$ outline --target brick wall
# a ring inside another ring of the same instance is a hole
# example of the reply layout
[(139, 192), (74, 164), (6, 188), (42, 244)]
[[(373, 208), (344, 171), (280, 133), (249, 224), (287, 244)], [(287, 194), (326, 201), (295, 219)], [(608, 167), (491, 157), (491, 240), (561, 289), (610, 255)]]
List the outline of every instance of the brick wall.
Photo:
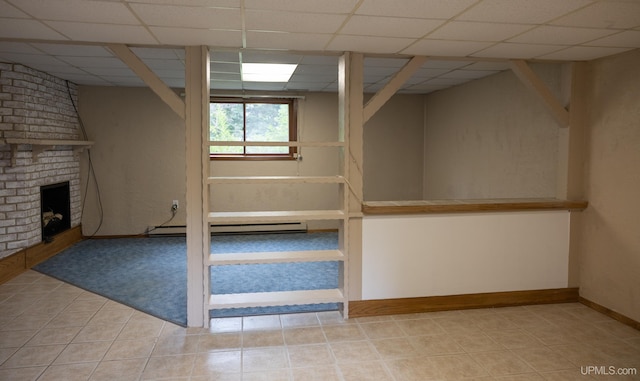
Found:
[(45, 151), (34, 157), (31, 144), (19, 145), (12, 166), (12, 153), (10, 145), (4, 143), (4, 138), (50, 139), (55, 140), (79, 140), (81, 135), (77, 116), (68, 91), (77, 103), (77, 87), (70, 83), (68, 90), (66, 81), (21, 65), (0, 62), (0, 259), (41, 241), (40, 186), (69, 181), (71, 198), (71, 227), (79, 225), (81, 216), (80, 177), (79, 155), (68, 146), (59, 146), (52, 150)]

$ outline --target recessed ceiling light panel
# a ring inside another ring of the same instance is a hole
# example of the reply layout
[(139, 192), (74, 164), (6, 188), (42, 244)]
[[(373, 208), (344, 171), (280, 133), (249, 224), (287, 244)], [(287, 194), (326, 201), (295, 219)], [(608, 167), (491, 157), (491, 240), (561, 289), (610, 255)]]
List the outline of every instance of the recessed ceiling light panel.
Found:
[(262, 63), (242, 63), (242, 77), (243, 81), (254, 82), (288, 82), (289, 78), (291, 77), (297, 66), (296, 64), (284, 64)]

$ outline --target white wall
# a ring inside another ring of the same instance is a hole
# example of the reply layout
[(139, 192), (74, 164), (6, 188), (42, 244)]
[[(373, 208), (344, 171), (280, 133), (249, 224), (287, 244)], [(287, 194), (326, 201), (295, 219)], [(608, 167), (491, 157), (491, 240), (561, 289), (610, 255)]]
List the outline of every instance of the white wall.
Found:
[(365, 217), (363, 221), (362, 300), (468, 294), (492, 292), (563, 288), (568, 286), (569, 212), (563, 211), (525, 212), (425, 215)]
[(580, 237), (580, 295), (586, 298), (640, 322), (640, 232), (639, 228), (640, 204), (640, 103), (640, 49), (628, 53), (595, 61), (590, 64), (589, 89), (586, 95), (589, 109), (587, 132), (587, 171), (585, 189), (589, 206), (581, 216), (582, 230)]
[[(556, 193), (558, 158), (558, 126), (540, 100), (530, 93), (510, 70), (456, 87), (427, 95), (424, 143), (424, 199), (468, 199), (501, 198), (554, 197)], [(538, 65), (531, 66), (560, 99), (563, 73), (560, 65)]]

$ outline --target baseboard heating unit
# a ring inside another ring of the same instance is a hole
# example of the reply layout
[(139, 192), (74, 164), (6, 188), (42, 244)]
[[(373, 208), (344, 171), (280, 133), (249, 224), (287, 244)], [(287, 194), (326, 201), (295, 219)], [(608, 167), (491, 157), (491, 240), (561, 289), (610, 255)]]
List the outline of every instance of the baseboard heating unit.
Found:
[[(273, 233), (298, 233), (307, 232), (307, 226), (306, 222), (292, 222), (290, 223), (267, 223), (218, 225), (211, 225), (210, 228), (211, 235), (232, 234), (254, 234), (258, 233), (262, 234)], [(177, 226), (149, 226), (147, 231), (149, 237), (172, 236), (186, 236), (186, 226), (182, 225)]]

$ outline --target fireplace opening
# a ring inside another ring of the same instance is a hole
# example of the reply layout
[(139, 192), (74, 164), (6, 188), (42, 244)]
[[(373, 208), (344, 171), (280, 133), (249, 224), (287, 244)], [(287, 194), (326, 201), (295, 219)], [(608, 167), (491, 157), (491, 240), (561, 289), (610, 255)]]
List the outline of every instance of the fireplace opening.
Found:
[(70, 206), (70, 192), (69, 181), (61, 183), (48, 185), (40, 187), (41, 197), (41, 210), (42, 238), (44, 242), (49, 242), (53, 241), (53, 237), (57, 234), (66, 230), (70, 229), (71, 225)]

